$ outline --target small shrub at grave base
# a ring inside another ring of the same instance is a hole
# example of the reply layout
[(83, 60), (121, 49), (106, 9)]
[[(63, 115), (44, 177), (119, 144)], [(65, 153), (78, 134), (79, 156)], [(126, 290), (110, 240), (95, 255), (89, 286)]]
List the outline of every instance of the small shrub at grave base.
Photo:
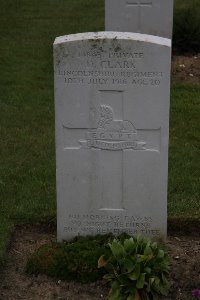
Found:
[(114, 239), (112, 243), (109, 244), (112, 254), (108, 259), (103, 255), (99, 258), (98, 265), (99, 269), (103, 267), (108, 271), (104, 278), (111, 282), (111, 289), (107, 300), (156, 300), (161, 296), (167, 296), (169, 291), (170, 285), (166, 276), (169, 271), (169, 260), (166, 251), (156, 243), (141, 237), (137, 237), (135, 238), (131, 238), (118, 240)]
[(176, 0), (175, 3), (174, 15), (173, 36), (173, 51), (175, 54), (188, 53), (196, 53), (200, 52), (200, 0)]
[(52, 277), (59, 279), (71, 281), (71, 280), (78, 281), (84, 283), (95, 281), (101, 279), (105, 273), (105, 270), (101, 269), (102, 270), (98, 269), (97, 262), (102, 253), (107, 257), (111, 254), (109, 247), (106, 246), (107, 244), (114, 237), (111, 235), (104, 235), (100, 236), (99, 235), (92, 237), (78, 237), (68, 242), (64, 243), (59, 243), (53, 242), (46, 244), (42, 246), (36, 251), (31, 255), (27, 262), (26, 271), (31, 274), (45, 274)]

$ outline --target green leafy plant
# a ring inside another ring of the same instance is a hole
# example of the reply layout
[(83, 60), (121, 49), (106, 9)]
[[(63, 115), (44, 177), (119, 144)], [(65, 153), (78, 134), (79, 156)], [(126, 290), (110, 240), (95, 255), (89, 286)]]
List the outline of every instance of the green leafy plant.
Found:
[(103, 267), (107, 270), (107, 274), (103, 278), (111, 282), (111, 289), (108, 296), (108, 300), (145, 300), (149, 299), (157, 300), (159, 295), (167, 295), (169, 290), (170, 285), (166, 276), (169, 271), (169, 260), (166, 251), (156, 244), (157, 243), (141, 237), (135, 238), (127, 238), (119, 240), (115, 239), (109, 245), (112, 254), (108, 259), (103, 255), (99, 258), (98, 265), (99, 269)]

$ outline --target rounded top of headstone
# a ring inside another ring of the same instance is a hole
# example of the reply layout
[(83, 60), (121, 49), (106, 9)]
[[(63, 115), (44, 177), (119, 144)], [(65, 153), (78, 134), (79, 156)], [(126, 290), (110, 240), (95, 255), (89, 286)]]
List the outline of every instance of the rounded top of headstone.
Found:
[(130, 40), (144, 42), (160, 45), (164, 46), (171, 47), (171, 40), (169, 39), (156, 36), (138, 33), (124, 32), (119, 32), (105, 31), (103, 32), (90, 32), (73, 34), (57, 37), (54, 42), (54, 45), (60, 44), (77, 41), (92, 40), (102, 40), (106, 39), (125, 40)]

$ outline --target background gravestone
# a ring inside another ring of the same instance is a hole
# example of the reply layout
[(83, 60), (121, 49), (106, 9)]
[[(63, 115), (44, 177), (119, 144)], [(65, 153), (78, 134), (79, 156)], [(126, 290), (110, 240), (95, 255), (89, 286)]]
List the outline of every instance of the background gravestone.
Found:
[(170, 85), (170, 62), (171, 44), (169, 39), (130, 33), (103, 32), (101, 33), (87, 33), (58, 37), (54, 44), (56, 130), (57, 189), (58, 240), (67, 239), (77, 235), (102, 234), (112, 232), (117, 235), (125, 231), (133, 235), (139, 234), (152, 237), (165, 237), (167, 224), (167, 180), (168, 158), (168, 132)]
[(173, 14), (173, 0), (105, 0), (105, 30), (110, 31), (136, 32), (169, 38), (171, 38), (172, 34)]

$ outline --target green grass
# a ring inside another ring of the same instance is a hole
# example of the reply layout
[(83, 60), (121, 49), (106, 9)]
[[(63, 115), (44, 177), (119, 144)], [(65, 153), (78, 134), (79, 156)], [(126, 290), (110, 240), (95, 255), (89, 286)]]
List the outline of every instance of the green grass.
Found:
[[(104, 0), (6, 0), (2, 0), (0, 12), (0, 63), (1, 67), (0, 78), (0, 178), (0, 261), (3, 256), (13, 224), (21, 222), (31, 222), (45, 220), (55, 220), (56, 203), (55, 188), (55, 153), (54, 128), (53, 71), (52, 46), (55, 37), (71, 33), (104, 30)], [(198, 218), (200, 214), (198, 195), (200, 195), (199, 172), (199, 125), (198, 118), (200, 111), (200, 87), (173, 86), (172, 90), (170, 150), (169, 195), (169, 216), (192, 217)]]
[(172, 88), (171, 101), (170, 135), (169, 169), (169, 204), (168, 208), (170, 217), (196, 218), (200, 218), (200, 160), (200, 124), (199, 120), (200, 112), (200, 87), (182, 86), (175, 86)]
[(102, 30), (104, 22), (103, 0), (44, 0), (40, 1), (34, 0), (2, 0), (0, 12), (0, 63), (1, 67), (0, 80), (1, 87), (0, 92), (0, 182), (0, 261), (6, 247), (12, 224), (19, 222), (31, 222), (41, 220), (55, 219), (56, 204), (55, 187), (55, 153), (54, 128), (53, 69), (52, 46), (55, 37), (71, 33)]
[(174, 0), (174, 13), (173, 36), (173, 51), (180, 54), (183, 53), (194, 53), (199, 52), (200, 48), (200, 0)]
[(11, 220), (9, 219), (8, 214), (6, 217), (1, 211), (0, 220), (1, 221), (0, 228), (0, 272), (4, 265), (6, 258), (5, 254), (9, 243), (11, 232), (12, 234), (13, 228), (13, 224)]

